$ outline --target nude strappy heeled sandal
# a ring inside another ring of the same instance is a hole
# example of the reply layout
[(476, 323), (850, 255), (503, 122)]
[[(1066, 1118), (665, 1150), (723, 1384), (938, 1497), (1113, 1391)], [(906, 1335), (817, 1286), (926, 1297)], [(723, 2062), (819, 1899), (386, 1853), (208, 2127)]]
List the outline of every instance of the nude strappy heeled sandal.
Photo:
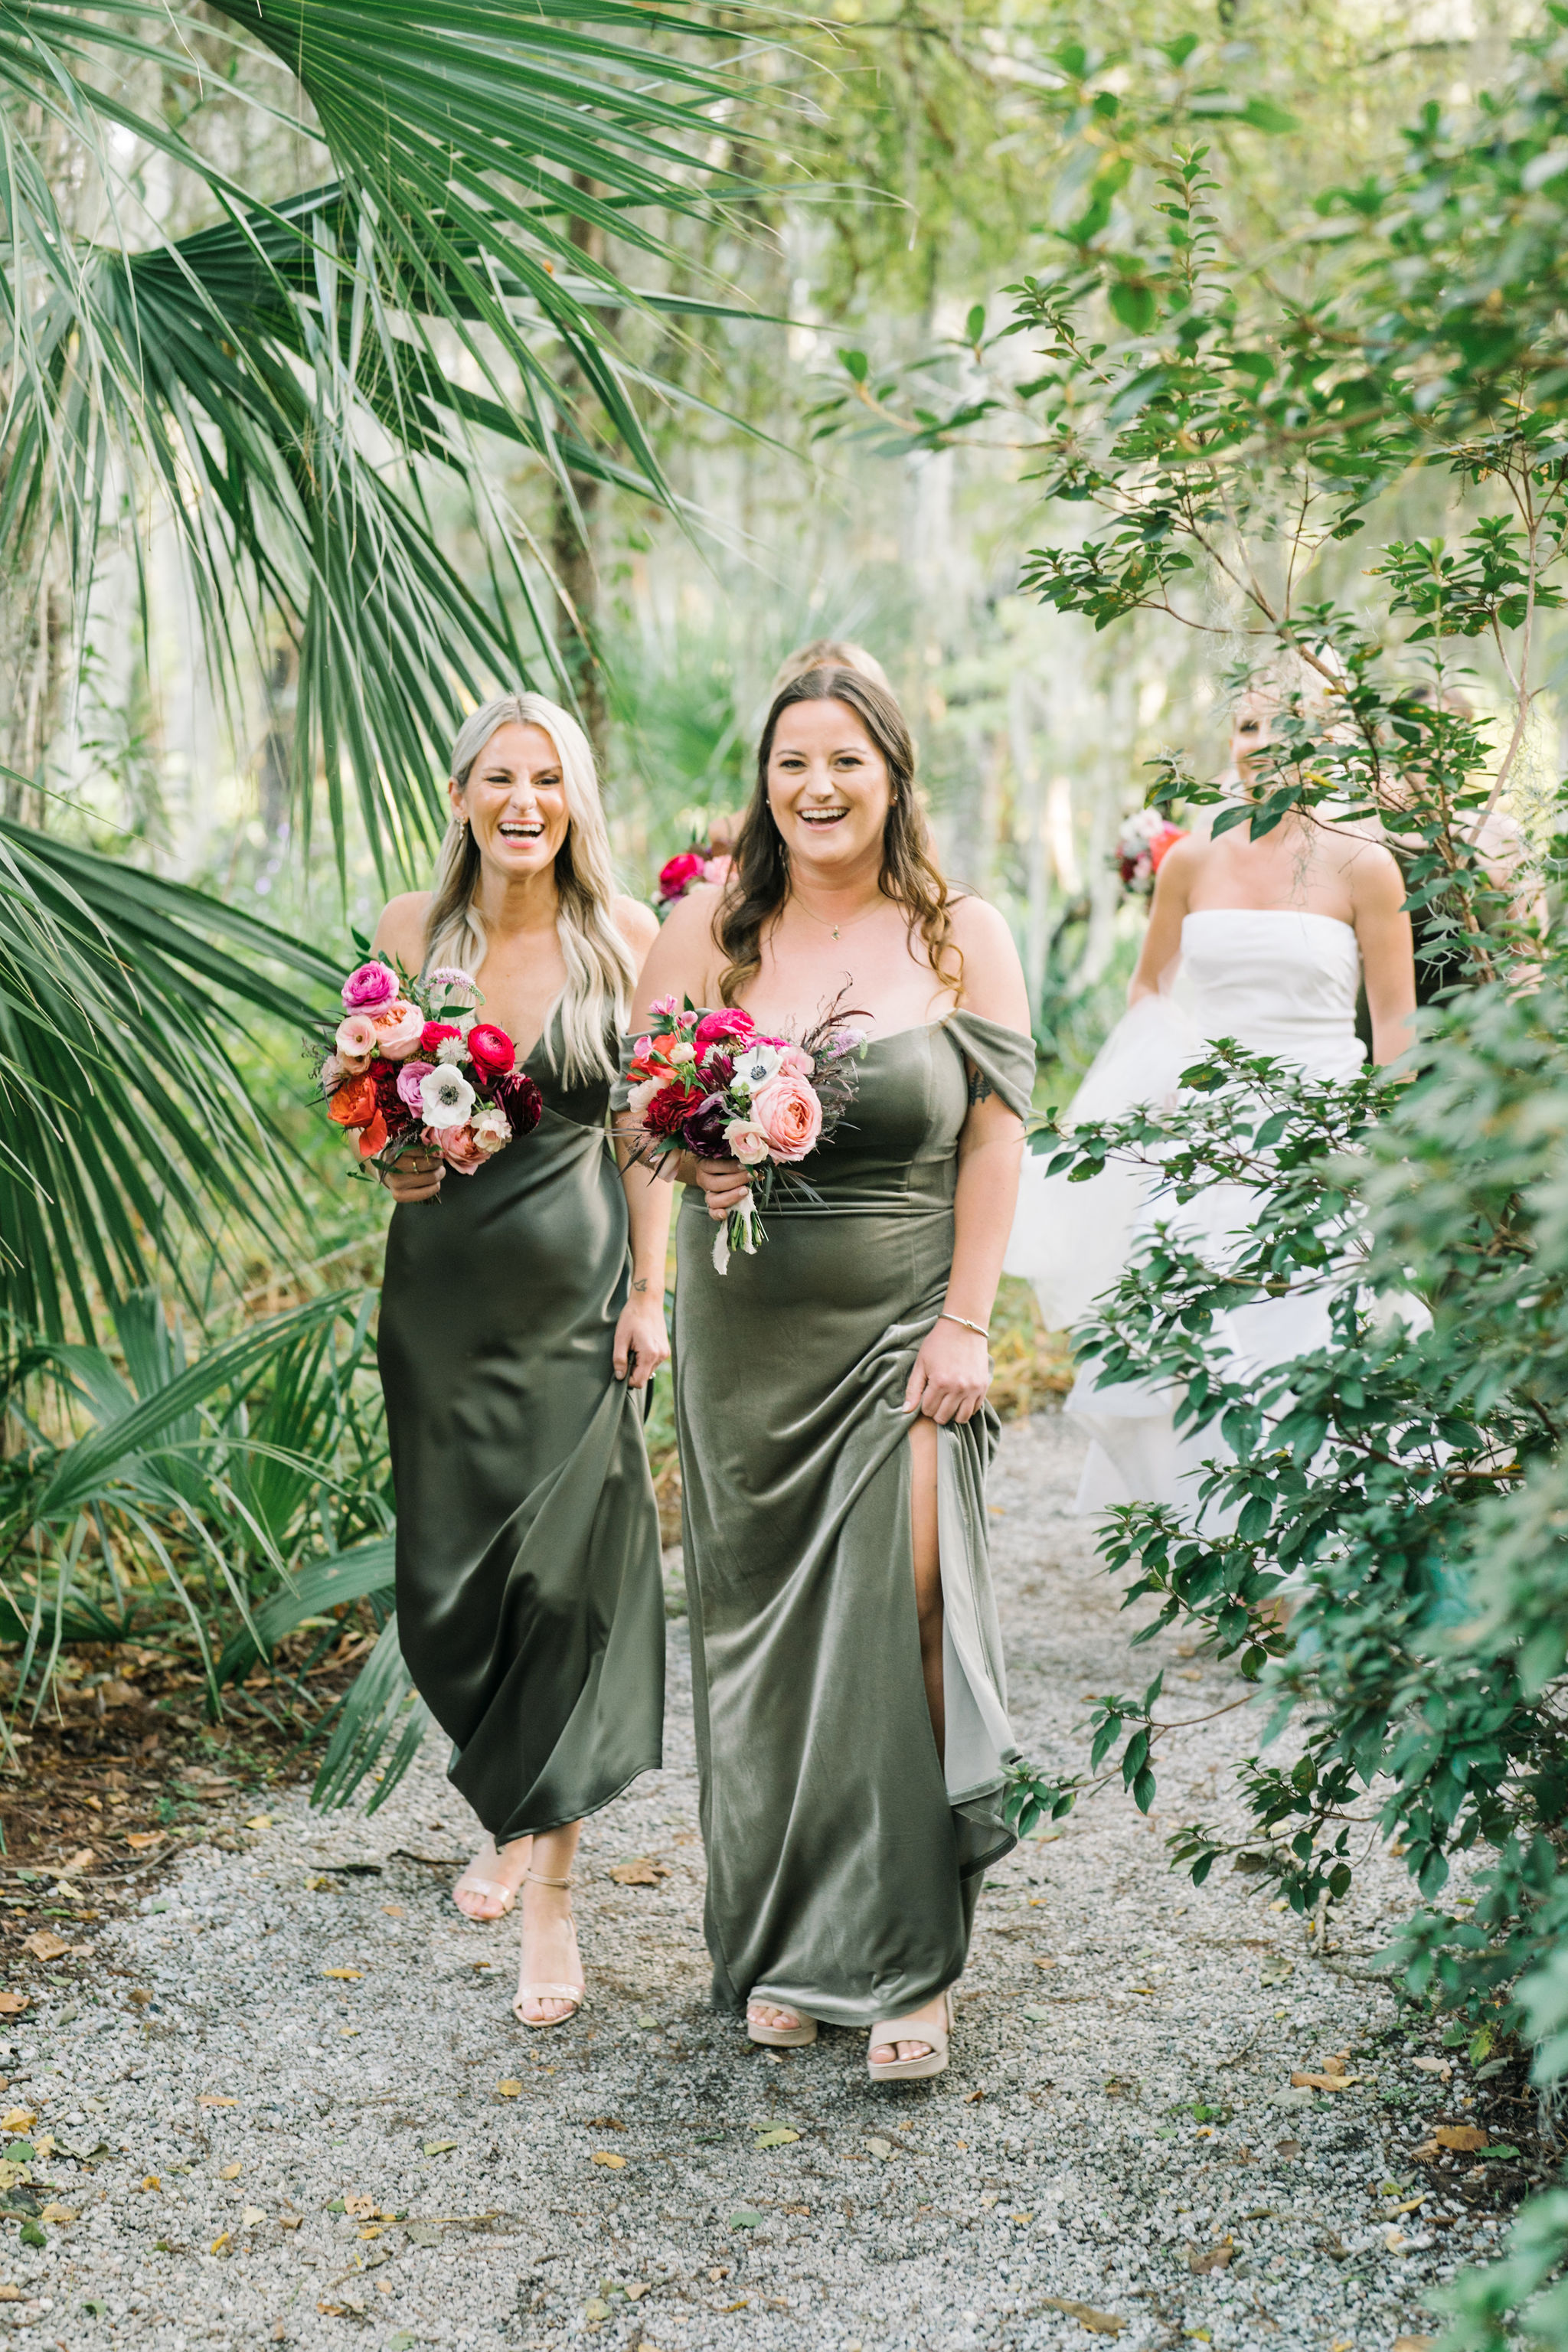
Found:
[[(486, 1924), (491, 1920), (508, 1916), (515, 1906), (517, 1889), (501, 1882), (468, 1874), (473, 1867), (471, 1864), (451, 1890), (451, 1899), (463, 1916), (477, 1924)], [(470, 1888), (486, 1896), (500, 1897), (500, 1907), (496, 1912), (477, 1914), (468, 1911), (457, 1899), (459, 1892)], [(491, 1850), (499, 1861), (499, 1851), (491, 1839)]]
[[(944, 2022), (941, 2025), (926, 2022), (916, 2024), (910, 2020), (879, 2021), (873, 2026), (868, 2050), (868, 2073), (873, 2082), (925, 2080), (944, 2071), (949, 2064), (951, 2033), (953, 2026), (953, 2003), (951, 1987), (942, 1993)], [(900, 2041), (921, 2041), (931, 2044), (925, 2055), (874, 2064), (869, 2053), (879, 2046), (894, 2046)]]
[[(542, 2030), (568, 2022), (589, 2000), (584, 1986), (560, 1983), (520, 1984), (512, 2004), (513, 2011), (519, 2022), (532, 2030)], [(523, 2014), (522, 2003), (546, 2000), (567, 2001), (572, 2005), (562, 2017), (531, 2018)], [(552, 1878), (528, 1869), (524, 1874), (525, 1879), (560, 1889), (569, 1889), (574, 1882), (571, 1874), (564, 1878)], [(575, 1923), (568, 1913), (567, 1924), (571, 1928), (574, 1950), (576, 1947)]]
[[(818, 2028), (816, 2020), (802, 2017), (796, 2026), (786, 2028), (765, 2025), (752, 2019), (748, 2007), (746, 2021), (749, 2040), (755, 2044), (775, 2048), (797, 2048), (810, 2045), (817, 2040)], [(768, 2007), (786, 2008), (788, 2004), (767, 2002)]]

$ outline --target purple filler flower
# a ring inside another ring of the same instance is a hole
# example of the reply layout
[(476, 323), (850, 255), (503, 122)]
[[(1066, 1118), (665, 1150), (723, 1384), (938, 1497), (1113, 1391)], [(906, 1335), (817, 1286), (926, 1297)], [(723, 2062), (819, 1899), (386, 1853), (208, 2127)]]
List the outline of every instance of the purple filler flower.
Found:
[(682, 1131), (689, 1150), (700, 1158), (728, 1158), (730, 1148), (725, 1139), (725, 1127), (732, 1114), (727, 1107), (724, 1094), (716, 1092), (707, 1096), (683, 1123)]

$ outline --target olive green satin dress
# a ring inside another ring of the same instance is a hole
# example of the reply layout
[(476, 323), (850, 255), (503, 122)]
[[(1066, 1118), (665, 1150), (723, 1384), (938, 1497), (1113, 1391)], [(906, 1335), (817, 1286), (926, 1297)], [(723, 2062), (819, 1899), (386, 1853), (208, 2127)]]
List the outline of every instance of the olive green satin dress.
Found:
[(628, 1283), (627, 1219), (623, 1187), (605, 1134), (608, 1081), (565, 1087), (542, 1041), (525, 1065), (546, 1105), (541, 1121), (471, 1177), (447, 1171), (437, 1201), (396, 1206), (388, 1237), (378, 1342), (397, 1507), (396, 1622), (403, 1653), (420, 1693), (456, 1747), (449, 1775), (498, 1843), (590, 1815), (661, 1760), (664, 1620), (658, 1523), (642, 1432), (643, 1398), (613, 1372), (613, 1339)]
[(992, 1411), (939, 1432), (939, 1528), (944, 1613), (945, 1771), (931, 1726), (921, 1668), (912, 1561), (910, 1421), (900, 1403), (917, 1350), (940, 1314), (951, 1269), (958, 1138), (969, 1108), (967, 1060), (1021, 1117), (1027, 1114), (1036, 1056), (1027, 1037), (961, 1011), (938, 1024), (874, 1039), (859, 1064), (858, 1094), (836, 1139), (802, 1165), (822, 1205), (774, 1203), (758, 1252), (714, 1272), (711, 1221), (694, 1189), (679, 1215), (675, 1349), (702, 1823), (710, 1874), (705, 1922), (719, 2008), (761, 1997), (829, 2023), (863, 2026), (911, 2012), (962, 1974), (983, 1867), (1014, 1844), (998, 1800), (1014, 1748), (988, 1564), (985, 1479), (998, 1429)]

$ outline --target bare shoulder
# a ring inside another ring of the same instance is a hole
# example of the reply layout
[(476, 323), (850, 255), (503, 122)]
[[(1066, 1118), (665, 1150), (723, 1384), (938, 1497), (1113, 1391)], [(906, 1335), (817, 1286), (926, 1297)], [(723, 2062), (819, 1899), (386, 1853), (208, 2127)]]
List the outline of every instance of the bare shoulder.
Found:
[(614, 924), (626, 944), (639, 960), (645, 957), (659, 932), (659, 923), (651, 908), (642, 901), (629, 897), (620, 896), (613, 899), (611, 912)]
[(1380, 823), (1376, 819), (1333, 824), (1328, 831), (1328, 853), (1352, 893), (1353, 902), (1359, 907), (1403, 906), (1406, 887), (1402, 870)]
[(998, 909), (976, 895), (954, 899), (949, 909), (952, 940), (964, 962), (962, 1001), (966, 1009), (999, 1024), (1027, 1033), (1030, 1027), (1027, 993), (1019, 956), (1009, 926)]
[(392, 955), (406, 971), (416, 972), (424, 960), (426, 915), (432, 897), (429, 891), (405, 892), (388, 901), (378, 922), (373, 943), (375, 950)]
[(638, 990), (639, 1005), (664, 995), (690, 996), (694, 1002), (707, 1003), (722, 960), (716, 935), (717, 915), (723, 893), (715, 886), (700, 886), (688, 893), (671, 909), (648, 948)]

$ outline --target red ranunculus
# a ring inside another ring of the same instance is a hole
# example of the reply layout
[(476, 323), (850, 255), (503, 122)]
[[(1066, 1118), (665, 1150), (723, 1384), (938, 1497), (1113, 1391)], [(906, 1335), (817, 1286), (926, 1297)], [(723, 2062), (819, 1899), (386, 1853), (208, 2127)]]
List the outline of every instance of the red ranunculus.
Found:
[(677, 1133), (689, 1115), (698, 1108), (704, 1098), (702, 1089), (671, 1085), (662, 1088), (652, 1098), (643, 1114), (643, 1127), (647, 1133), (662, 1137)]
[(661, 899), (671, 900), (680, 898), (690, 885), (701, 877), (704, 861), (702, 855), (697, 850), (689, 850), (672, 856), (659, 871), (658, 888)]
[(478, 1077), (482, 1080), (497, 1077), (510, 1072), (515, 1065), (516, 1052), (514, 1042), (505, 1031), (492, 1024), (476, 1024), (468, 1031), (467, 1040), (468, 1054)]
[(460, 1038), (462, 1032), (457, 1024), (440, 1022), (427, 1022), (421, 1032), (420, 1052), (433, 1061), (438, 1045), (445, 1038)]
[(747, 1039), (753, 1034), (755, 1025), (751, 1014), (737, 1007), (705, 1013), (695, 1028), (691, 1041), (699, 1056), (710, 1045), (721, 1041)]

